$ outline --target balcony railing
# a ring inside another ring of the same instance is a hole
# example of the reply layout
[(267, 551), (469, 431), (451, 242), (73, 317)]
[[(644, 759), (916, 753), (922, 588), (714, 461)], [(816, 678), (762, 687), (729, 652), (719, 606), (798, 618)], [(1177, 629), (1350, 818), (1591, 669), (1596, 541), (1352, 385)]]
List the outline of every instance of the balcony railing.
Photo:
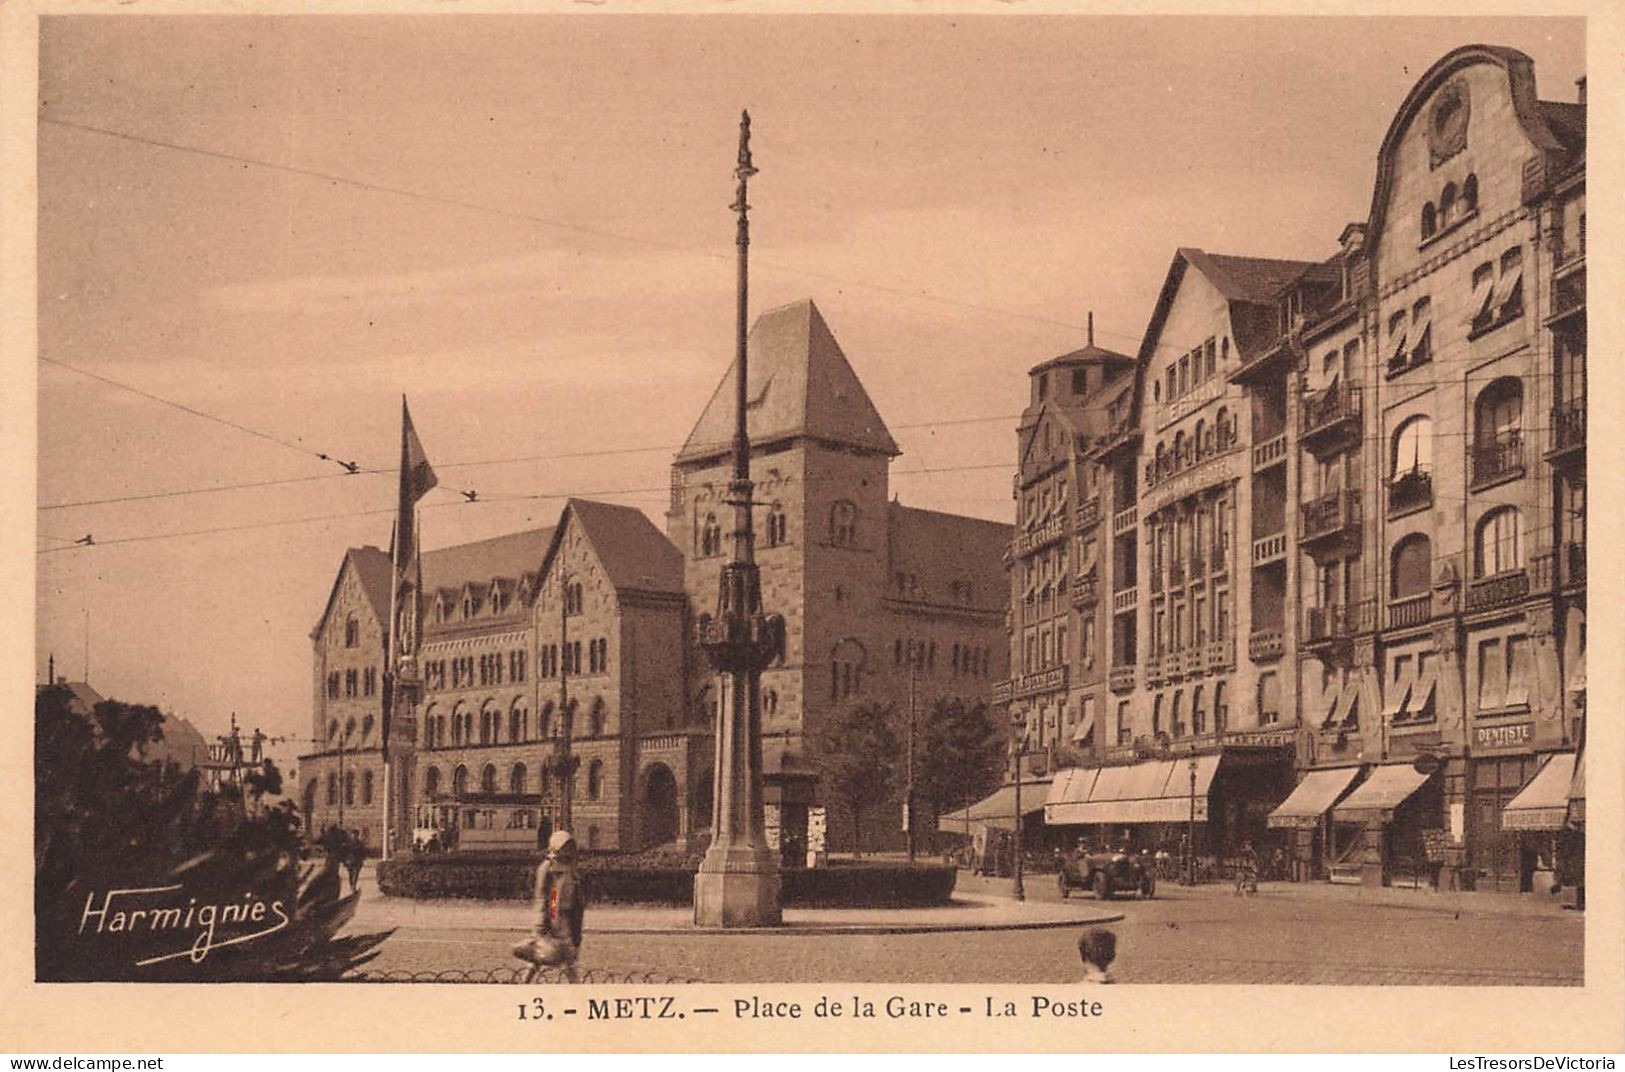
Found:
[(1302, 537), (1305, 542), (1331, 537), (1359, 524), (1361, 519), (1361, 494), (1359, 489), (1346, 489), (1323, 496), (1301, 507)]
[(1473, 445), (1472, 451), (1472, 483), (1475, 488), (1494, 483), (1523, 474), (1524, 468), (1522, 430), (1511, 430), (1502, 433), (1487, 441)]
[(1584, 313), (1586, 306), (1586, 274), (1578, 271), (1554, 280), (1551, 286), (1549, 312), (1545, 319), (1546, 323), (1550, 325)]
[(1530, 577), (1527, 570), (1521, 568), (1474, 581), (1469, 585), (1467, 593), (1467, 609), (1471, 611), (1491, 608), (1515, 602), (1527, 596), (1530, 590)]
[(1551, 413), (1551, 449), (1548, 456), (1553, 457), (1575, 450), (1584, 450), (1586, 443), (1586, 413), (1585, 396), (1581, 396), (1559, 404), (1553, 407)]
[[(1032, 672), (999, 684), (1009, 687), (1007, 699), (1017, 699), (1037, 694), (1063, 690), (1067, 687), (1068, 677), (1068, 668), (1063, 665)], [(997, 703), (997, 692), (994, 699)]]
[(1205, 662), (1208, 669), (1219, 669), (1231, 665), (1233, 661), (1232, 643), (1229, 638), (1209, 641), (1205, 647)]
[(1287, 453), (1287, 444), (1286, 435), (1282, 433), (1255, 446), (1253, 450), (1253, 466), (1256, 471), (1265, 469), (1276, 464), (1284, 463)]
[(1340, 384), (1334, 384), (1319, 393), (1308, 398), (1304, 404), (1302, 437), (1306, 446), (1311, 449), (1332, 444), (1345, 433), (1359, 433), (1361, 413), (1361, 396), (1358, 388)]
[(1256, 566), (1261, 566), (1277, 560), (1284, 559), (1286, 553), (1287, 539), (1285, 531), (1278, 533), (1272, 534), (1253, 540), (1252, 563)]
[(1431, 618), (1432, 604), (1432, 596), (1430, 592), (1423, 592), (1418, 594), (1397, 598), (1388, 603), (1388, 628), (1393, 629), (1405, 628), (1423, 624)]
[(1079, 530), (1091, 529), (1098, 525), (1101, 516), (1100, 499), (1096, 496), (1081, 501), (1077, 508), (1076, 525)]
[(1564, 569), (1563, 582), (1565, 586), (1577, 586), (1586, 584), (1586, 544), (1579, 542), (1568, 542), (1563, 545), (1564, 549), (1563, 563)]
[(1374, 629), (1375, 601), (1367, 600), (1353, 603), (1310, 608), (1308, 612), (1307, 625), (1308, 643), (1313, 645), (1352, 637), (1360, 633), (1368, 632)]
[(1154, 653), (1147, 657), (1144, 664), (1145, 668), (1147, 684), (1153, 686), (1160, 684), (1165, 678), (1167, 670), (1167, 657), (1162, 654)]
[(1076, 579), (1071, 595), (1071, 602), (1074, 607), (1090, 606), (1098, 603), (1100, 583), (1098, 578), (1095, 574)]
[(1128, 691), (1134, 689), (1136, 678), (1136, 668), (1133, 664), (1113, 665), (1109, 670), (1108, 681), (1109, 688), (1115, 692)]
[(1180, 672), (1185, 675), (1192, 675), (1201, 673), (1205, 665), (1205, 646), (1193, 646), (1180, 651)]
[(1137, 506), (1129, 506), (1128, 508), (1118, 511), (1113, 517), (1112, 531), (1114, 536), (1119, 535), (1136, 527), (1137, 523)]
[(1250, 635), (1248, 646), (1250, 659), (1256, 662), (1279, 660), (1284, 653), (1284, 633), (1281, 629), (1254, 630)]
[(1390, 483), (1388, 489), (1388, 510), (1390, 517), (1411, 512), (1432, 506), (1434, 499), (1433, 480), (1430, 470), (1418, 466), (1397, 475)]
[(1137, 605), (1138, 589), (1133, 586), (1113, 592), (1112, 604), (1114, 613), (1135, 609)]

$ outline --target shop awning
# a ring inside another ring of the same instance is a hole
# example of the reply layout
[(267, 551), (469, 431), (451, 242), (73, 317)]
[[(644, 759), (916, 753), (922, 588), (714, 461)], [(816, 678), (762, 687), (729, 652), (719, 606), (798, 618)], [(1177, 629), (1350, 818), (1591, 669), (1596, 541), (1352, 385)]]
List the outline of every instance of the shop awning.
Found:
[(1073, 744), (1085, 742), (1093, 730), (1095, 719), (1093, 707), (1086, 704), (1071, 738)]
[(1044, 810), (1047, 825), (1098, 824), (1119, 824), (1190, 821), (1193, 805), (1197, 822), (1208, 820), (1208, 796), (1221, 759), (1217, 754), (1195, 757), (1196, 775), (1193, 791), (1190, 775), (1190, 760), (1148, 760), (1130, 765), (1100, 768), (1086, 799), (1076, 790), (1085, 783), (1074, 779), (1063, 797), (1048, 801)]
[[(988, 825), (1010, 830), (1015, 830), (1016, 808), (1016, 788), (1013, 784), (1004, 786), (982, 800), (970, 806), (939, 816), (937, 825), (940, 832), (957, 833), (973, 832), (977, 826)], [(1051, 788), (1051, 779), (1023, 781), (1021, 785), (1021, 811), (1028, 815), (1042, 811)]]
[(1569, 791), (1569, 823), (1576, 827), (1583, 827), (1585, 816), (1585, 756), (1583, 749), (1577, 755), (1574, 774)]
[(1570, 807), (1569, 793), (1574, 780), (1576, 764), (1574, 753), (1557, 753), (1548, 757), (1537, 773), (1502, 811), (1502, 828), (1507, 830), (1553, 831), (1563, 829), (1568, 820)]
[(1314, 828), (1325, 814), (1351, 786), (1359, 771), (1358, 767), (1341, 768), (1310, 771), (1283, 803), (1268, 815), (1268, 827), (1277, 828)]
[(1044, 801), (1045, 805), (1068, 802), (1084, 802), (1088, 800), (1099, 772), (1099, 768), (1068, 768), (1057, 772), (1050, 785), (1049, 792)]
[(1429, 776), (1418, 772), (1410, 763), (1384, 765), (1375, 768), (1367, 779), (1334, 809), (1334, 819), (1345, 822), (1386, 821), (1392, 818), (1392, 812), (1426, 782)]

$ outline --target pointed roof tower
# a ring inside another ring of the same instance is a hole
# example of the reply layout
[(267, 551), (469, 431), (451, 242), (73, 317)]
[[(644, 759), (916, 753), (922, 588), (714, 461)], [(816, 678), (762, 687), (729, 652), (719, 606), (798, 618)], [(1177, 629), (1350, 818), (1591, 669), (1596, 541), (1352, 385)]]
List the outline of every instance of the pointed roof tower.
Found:
[[(748, 336), (749, 354), (747, 428), (753, 446), (784, 439), (805, 437), (849, 448), (895, 456), (900, 452), (874, 405), (813, 301), (803, 300), (760, 314)], [(731, 364), (676, 459), (678, 465), (718, 457), (729, 452), (734, 426), (734, 368)]]

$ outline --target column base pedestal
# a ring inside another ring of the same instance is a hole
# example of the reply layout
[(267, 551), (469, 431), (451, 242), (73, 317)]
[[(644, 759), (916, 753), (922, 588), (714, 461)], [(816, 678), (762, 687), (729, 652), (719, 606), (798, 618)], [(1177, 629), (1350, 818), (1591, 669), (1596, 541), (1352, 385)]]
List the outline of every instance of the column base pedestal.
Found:
[(783, 923), (779, 901), (780, 877), (776, 861), (765, 849), (738, 848), (730, 849), (713, 846), (702, 862), (694, 880), (694, 921), (696, 926), (734, 928), (773, 927)]

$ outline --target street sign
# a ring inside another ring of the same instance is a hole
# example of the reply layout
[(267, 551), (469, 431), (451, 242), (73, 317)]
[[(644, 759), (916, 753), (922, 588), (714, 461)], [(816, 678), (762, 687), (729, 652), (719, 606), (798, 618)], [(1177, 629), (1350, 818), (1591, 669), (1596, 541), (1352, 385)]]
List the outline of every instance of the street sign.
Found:
[(1438, 771), (1442, 765), (1442, 760), (1436, 753), (1425, 752), (1417, 755), (1413, 761), (1413, 769), (1418, 773), (1426, 776)]

